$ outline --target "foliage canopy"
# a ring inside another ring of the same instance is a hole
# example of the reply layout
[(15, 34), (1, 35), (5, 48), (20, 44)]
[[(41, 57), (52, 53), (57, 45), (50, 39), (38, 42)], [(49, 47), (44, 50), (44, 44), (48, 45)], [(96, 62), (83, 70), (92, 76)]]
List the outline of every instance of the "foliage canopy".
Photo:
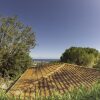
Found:
[(13, 17), (0, 17), (0, 70), (2, 74), (3, 72), (3, 75), (7, 75), (7, 74), (12, 76), (13, 75), (19, 74), (22, 71), (28, 67), (31, 63), (31, 59), (29, 55), (30, 49), (34, 48), (35, 44), (35, 38), (34, 31), (33, 33), (31, 27), (27, 26), (26, 26), (22, 23), (20, 22), (16, 16)]
[(100, 53), (99, 55), (99, 51), (93, 48), (88, 48), (76, 47), (72, 47), (70, 48), (65, 50), (65, 51), (62, 55), (60, 59), (61, 59), (61, 62), (74, 63), (74, 64), (83, 65), (90, 67), (94, 66), (98, 61)]

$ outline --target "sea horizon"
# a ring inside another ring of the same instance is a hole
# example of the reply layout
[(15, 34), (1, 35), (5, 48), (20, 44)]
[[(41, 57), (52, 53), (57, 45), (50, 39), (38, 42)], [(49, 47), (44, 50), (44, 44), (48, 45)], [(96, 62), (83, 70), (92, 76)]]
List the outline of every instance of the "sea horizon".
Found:
[(36, 58), (38, 59), (34, 58), (33, 61), (45, 62), (56, 61), (60, 60), (61, 59), (49, 58)]

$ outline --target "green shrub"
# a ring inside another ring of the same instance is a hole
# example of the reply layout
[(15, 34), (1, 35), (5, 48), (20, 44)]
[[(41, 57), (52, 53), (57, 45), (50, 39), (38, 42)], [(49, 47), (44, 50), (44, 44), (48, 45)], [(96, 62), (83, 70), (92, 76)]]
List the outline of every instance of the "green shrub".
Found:
[(100, 54), (98, 50), (92, 48), (88, 48), (76, 47), (72, 47), (70, 48), (65, 50), (65, 51), (62, 55), (60, 59), (61, 59), (61, 62), (74, 63), (72, 64), (82, 65), (90, 67), (95, 66), (93, 65), (97, 64), (97, 62), (99, 58)]

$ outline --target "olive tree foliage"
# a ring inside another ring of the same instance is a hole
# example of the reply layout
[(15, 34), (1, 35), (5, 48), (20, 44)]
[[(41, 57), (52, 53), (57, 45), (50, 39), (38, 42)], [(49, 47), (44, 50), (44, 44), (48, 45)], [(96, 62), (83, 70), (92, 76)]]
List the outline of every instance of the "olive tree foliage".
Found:
[(0, 17), (0, 70), (3, 75), (7, 75), (7, 74), (11, 76), (16, 75), (20, 73), (26, 69), (27, 67), (31, 65), (32, 60), (30, 56), (29, 55), (30, 49), (34, 48), (35, 46), (35, 35), (31, 28), (32, 27), (26, 26), (22, 23), (20, 22), (16, 16), (12, 17)]
[(65, 51), (62, 55), (60, 59), (61, 59), (61, 62), (74, 63), (72, 64), (83, 65), (89, 67), (93, 67), (96, 63), (97, 65), (97, 63), (99, 59), (100, 54), (99, 51), (93, 48), (88, 48), (76, 47), (72, 47), (70, 48), (65, 50)]

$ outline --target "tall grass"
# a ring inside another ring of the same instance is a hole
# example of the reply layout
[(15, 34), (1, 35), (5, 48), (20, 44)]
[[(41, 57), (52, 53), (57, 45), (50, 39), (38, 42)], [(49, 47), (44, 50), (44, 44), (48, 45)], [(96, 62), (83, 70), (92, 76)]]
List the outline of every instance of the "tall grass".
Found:
[(52, 96), (46, 98), (43, 100), (100, 100), (100, 82), (96, 82), (96, 84), (95, 84), (89, 89), (83, 86), (78, 87), (80, 88), (75, 88), (72, 90), (68, 92), (64, 93), (64, 95), (57, 94), (56, 96), (56, 94)]
[[(68, 91), (70, 92), (65, 91), (67, 92), (62, 95), (56, 92), (51, 96), (45, 97), (39, 97), (39, 96), (34, 99), (34, 97), (33, 100), (99, 100), (100, 100), (100, 81), (97, 82), (89, 89), (83, 86), (81, 86), (78, 88), (73, 88), (75, 89)], [(22, 100), (21, 97), (17, 97), (9, 96), (3, 91), (0, 91), (0, 100)], [(27, 100), (32, 100), (33, 99), (28, 98), (29, 99), (24, 99)]]

